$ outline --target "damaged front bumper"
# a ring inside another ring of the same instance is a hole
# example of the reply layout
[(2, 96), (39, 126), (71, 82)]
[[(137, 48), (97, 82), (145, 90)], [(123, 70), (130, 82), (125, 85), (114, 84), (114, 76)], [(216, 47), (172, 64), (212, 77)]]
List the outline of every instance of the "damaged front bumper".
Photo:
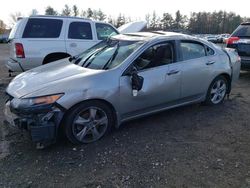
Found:
[(17, 127), (22, 130), (27, 130), (30, 135), (33, 142), (38, 143), (41, 145), (46, 146), (56, 142), (56, 140), (58, 132), (58, 128), (63, 117), (64, 113), (64, 109), (58, 105), (56, 104), (45, 106), (42, 107), (44, 108), (36, 108), (32, 107), (29, 111), (29, 109), (21, 109), (13, 108), (13, 107), (11, 103), (12, 98), (6, 102), (4, 112), (6, 121), (11, 125)]

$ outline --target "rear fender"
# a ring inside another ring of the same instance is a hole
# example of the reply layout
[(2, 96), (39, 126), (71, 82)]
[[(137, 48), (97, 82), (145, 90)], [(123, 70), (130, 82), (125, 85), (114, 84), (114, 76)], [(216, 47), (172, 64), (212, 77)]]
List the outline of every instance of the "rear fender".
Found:
[(231, 71), (231, 81), (232, 83), (238, 80), (240, 74), (241, 62), (240, 57), (235, 49), (227, 48), (223, 49), (223, 50), (227, 56), (228, 57), (228, 61), (230, 65)]

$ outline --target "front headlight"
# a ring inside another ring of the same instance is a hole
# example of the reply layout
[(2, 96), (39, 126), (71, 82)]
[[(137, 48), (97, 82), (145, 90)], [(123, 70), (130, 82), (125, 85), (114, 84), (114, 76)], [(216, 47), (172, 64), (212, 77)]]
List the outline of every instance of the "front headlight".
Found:
[(28, 98), (15, 98), (11, 100), (11, 106), (15, 109), (22, 108), (26, 108), (38, 106), (49, 105), (54, 104), (57, 100), (63, 96), (63, 94), (55, 94), (53, 95), (43, 96)]

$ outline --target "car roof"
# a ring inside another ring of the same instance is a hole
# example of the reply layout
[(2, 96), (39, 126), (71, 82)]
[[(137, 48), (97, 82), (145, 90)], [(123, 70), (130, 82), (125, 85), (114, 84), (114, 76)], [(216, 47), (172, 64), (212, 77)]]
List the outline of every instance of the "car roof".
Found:
[(122, 34), (121, 34), (113, 36), (111, 37), (118, 40), (139, 41), (149, 41), (154, 42), (152, 41), (167, 40), (189, 40), (194, 41), (201, 42), (206, 45), (214, 49), (217, 48), (215, 49), (219, 48), (214, 44), (204, 39), (189, 35), (180, 33), (172, 32), (158, 31), (154, 31), (152, 32), (141, 32)]

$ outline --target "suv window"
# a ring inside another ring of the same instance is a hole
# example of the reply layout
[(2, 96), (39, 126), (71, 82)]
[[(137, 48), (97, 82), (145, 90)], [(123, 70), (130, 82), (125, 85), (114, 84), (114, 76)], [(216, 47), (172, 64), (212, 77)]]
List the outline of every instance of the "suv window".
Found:
[(110, 36), (112, 36), (118, 34), (118, 33), (114, 28), (109, 25), (101, 23), (96, 23), (96, 27), (97, 35), (98, 40), (104, 40)]
[(235, 37), (243, 37), (250, 38), (250, 25), (241, 25), (233, 32), (232, 36)]
[(21, 20), (17, 21), (17, 22), (12, 29), (9, 36), (9, 39), (14, 39), (16, 34), (16, 32), (22, 20)]
[(163, 43), (155, 45), (151, 47), (150, 47), (146, 50), (135, 60), (134, 65), (138, 70), (142, 70), (159, 66), (166, 65), (170, 63), (174, 62), (174, 51), (173, 44), (170, 42), (166, 43)]
[(199, 58), (206, 56), (205, 48), (204, 48), (203, 44), (192, 42), (181, 41), (180, 46), (182, 54), (182, 57), (184, 61), (187, 60)]
[(68, 38), (71, 39), (85, 39), (89, 40), (93, 39), (92, 34), (91, 26), (90, 23), (84, 22), (72, 22), (69, 27)]
[(58, 38), (60, 35), (63, 22), (62, 20), (56, 19), (48, 19), (34, 18), (30, 18), (27, 23), (23, 34), (23, 38)]

